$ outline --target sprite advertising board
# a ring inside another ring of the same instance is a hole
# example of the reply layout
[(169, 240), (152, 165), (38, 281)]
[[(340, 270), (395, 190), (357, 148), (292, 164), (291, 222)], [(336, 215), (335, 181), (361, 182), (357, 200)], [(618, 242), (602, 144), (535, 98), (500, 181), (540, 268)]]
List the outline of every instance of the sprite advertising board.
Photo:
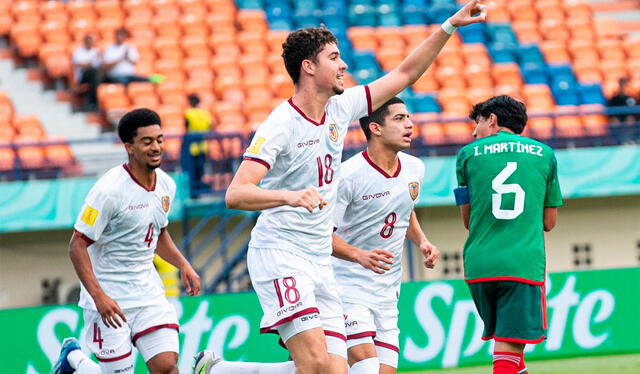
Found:
[[(640, 352), (640, 267), (550, 274), (547, 280), (549, 330), (547, 340), (527, 348), (529, 360), (636, 352)], [(400, 301), (400, 370), (416, 370), (485, 364), (490, 362), (491, 343), (480, 340), (483, 327), (465, 284), (461, 279), (444, 281), (407, 283), (403, 285)], [(288, 353), (279, 346), (275, 335), (258, 333), (261, 310), (254, 292), (241, 294), (209, 295), (194, 298), (184, 297), (173, 301), (179, 315), (181, 351), (179, 365), (181, 373), (190, 373), (191, 357), (201, 349), (208, 348), (222, 354), (225, 359), (251, 361), (274, 362), (286, 360)], [(86, 332), (83, 328), (81, 310), (75, 306), (54, 306), (4, 310), (0, 310), (0, 322), (3, 328), (0, 350), (3, 373), (20, 374), (48, 373), (57, 358), (63, 337), (74, 335), (84, 342)], [(146, 369), (139, 356), (135, 373), (145, 373)]]

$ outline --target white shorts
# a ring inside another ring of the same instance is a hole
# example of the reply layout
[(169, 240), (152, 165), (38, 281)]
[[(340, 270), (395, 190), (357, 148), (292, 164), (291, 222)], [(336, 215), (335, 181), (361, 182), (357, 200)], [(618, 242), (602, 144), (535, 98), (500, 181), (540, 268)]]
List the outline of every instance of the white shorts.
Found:
[(323, 265), (317, 264), (286, 251), (274, 249), (258, 249), (249, 247), (247, 263), (254, 290), (257, 294), (264, 314), (260, 326), (261, 333), (273, 332), (279, 334), (284, 342), (298, 333), (317, 327), (322, 327), (327, 337), (328, 352), (346, 357), (346, 337), (341, 302), (339, 298), (331, 264)]
[(399, 341), (398, 312), (397, 306), (384, 306), (374, 309), (361, 304), (357, 304), (348, 302), (343, 302), (345, 318), (345, 327), (347, 334), (347, 347), (349, 348), (362, 344), (374, 344), (380, 363), (397, 368), (398, 364)]
[(128, 321), (122, 327), (115, 329), (104, 324), (100, 315), (96, 310), (84, 309), (85, 328), (87, 329), (86, 340), (87, 345), (99, 362), (111, 362), (130, 359), (135, 360), (132, 355), (133, 345), (137, 348), (146, 362), (158, 354), (165, 352), (179, 352), (178, 331), (179, 327), (175, 308), (167, 302), (167, 304), (126, 309), (122, 310)]

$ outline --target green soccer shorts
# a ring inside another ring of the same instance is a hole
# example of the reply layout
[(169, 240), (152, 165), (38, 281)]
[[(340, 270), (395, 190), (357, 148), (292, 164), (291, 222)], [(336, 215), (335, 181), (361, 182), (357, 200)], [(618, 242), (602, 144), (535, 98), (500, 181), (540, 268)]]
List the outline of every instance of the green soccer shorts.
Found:
[(546, 310), (546, 299), (544, 285), (536, 285), (513, 281), (484, 281), (468, 284), (473, 300), (484, 323), (483, 340), (495, 339), (497, 341), (528, 344), (537, 344), (546, 338), (547, 323)]

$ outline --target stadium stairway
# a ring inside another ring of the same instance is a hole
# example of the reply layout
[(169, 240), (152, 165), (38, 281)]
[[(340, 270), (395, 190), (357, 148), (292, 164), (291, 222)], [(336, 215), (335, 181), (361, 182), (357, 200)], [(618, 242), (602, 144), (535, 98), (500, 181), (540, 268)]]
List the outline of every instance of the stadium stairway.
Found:
[(56, 137), (62, 137), (70, 141), (71, 148), (76, 158), (83, 166), (83, 175), (94, 175), (99, 174), (116, 164), (124, 161), (124, 155), (120, 146), (111, 141), (97, 141), (86, 142), (87, 138), (94, 140), (100, 137), (100, 127), (93, 125), (87, 124), (86, 113), (72, 113), (69, 103), (56, 101), (56, 92), (52, 90), (44, 90), (41, 81), (29, 81), (27, 69), (16, 67), (11, 59), (0, 59), (0, 89), (8, 92), (18, 112), (36, 114), (41, 121), (44, 128), (49, 135)]

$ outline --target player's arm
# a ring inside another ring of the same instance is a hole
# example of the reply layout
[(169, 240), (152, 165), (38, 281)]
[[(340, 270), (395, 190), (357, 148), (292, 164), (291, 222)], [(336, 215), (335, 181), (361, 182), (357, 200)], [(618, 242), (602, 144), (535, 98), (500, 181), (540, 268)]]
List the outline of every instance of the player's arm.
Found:
[[(372, 110), (375, 110), (398, 93), (414, 83), (419, 79), (433, 62), (441, 50), (449, 39), (452, 34), (445, 32), (443, 28), (439, 28), (410, 53), (396, 68), (387, 74), (373, 82), (369, 85), (372, 104)], [(484, 21), (486, 17), (484, 13), (484, 5), (479, 4), (479, 0), (472, 0), (451, 17), (449, 19), (450, 24), (455, 27), (459, 27)], [(473, 17), (476, 13), (481, 13), (478, 17)]]
[(182, 280), (188, 294), (192, 296), (199, 294), (201, 288), (200, 279), (196, 272), (191, 265), (182, 254), (176, 246), (167, 229), (163, 229), (159, 235), (156, 249), (156, 253), (163, 259), (171, 264), (180, 270)]
[(555, 226), (557, 221), (557, 207), (545, 207), (543, 213), (543, 223), (544, 231), (547, 232), (551, 231)]
[[(88, 251), (89, 244), (82, 234), (74, 231), (69, 246), (69, 255), (75, 271), (83, 285), (94, 301), (99, 314), (100, 314), (105, 325), (115, 328), (122, 327), (121, 320), (126, 323), (126, 318), (116, 301), (110, 298), (101, 287), (94, 273)], [(117, 316), (121, 317), (118, 320)]]
[(468, 230), (469, 230), (470, 212), (470, 205), (468, 202), (467, 204), (461, 205), (459, 207), (464, 227)]
[(267, 167), (261, 163), (248, 160), (243, 160), (227, 190), (225, 197), (226, 206), (230, 209), (236, 209), (252, 211), (257, 211), (280, 206), (287, 205), (294, 207), (303, 207), (312, 213), (315, 207), (321, 208), (327, 204), (320, 193), (313, 187), (297, 191), (275, 190), (262, 189), (258, 185), (268, 171)]
[(375, 249), (368, 251), (351, 245), (334, 233), (332, 243), (333, 251), (332, 255), (343, 260), (358, 263), (365, 268), (369, 269), (379, 274), (382, 274), (390, 269), (389, 265), (393, 264), (393, 255), (391, 252), (381, 249)]
[(434, 268), (440, 255), (440, 253), (435, 245), (434, 245), (429, 241), (421, 228), (415, 211), (412, 211), (410, 218), (409, 225), (407, 230), (406, 237), (415, 244), (419, 248), (425, 259), (424, 266), (428, 268)]

